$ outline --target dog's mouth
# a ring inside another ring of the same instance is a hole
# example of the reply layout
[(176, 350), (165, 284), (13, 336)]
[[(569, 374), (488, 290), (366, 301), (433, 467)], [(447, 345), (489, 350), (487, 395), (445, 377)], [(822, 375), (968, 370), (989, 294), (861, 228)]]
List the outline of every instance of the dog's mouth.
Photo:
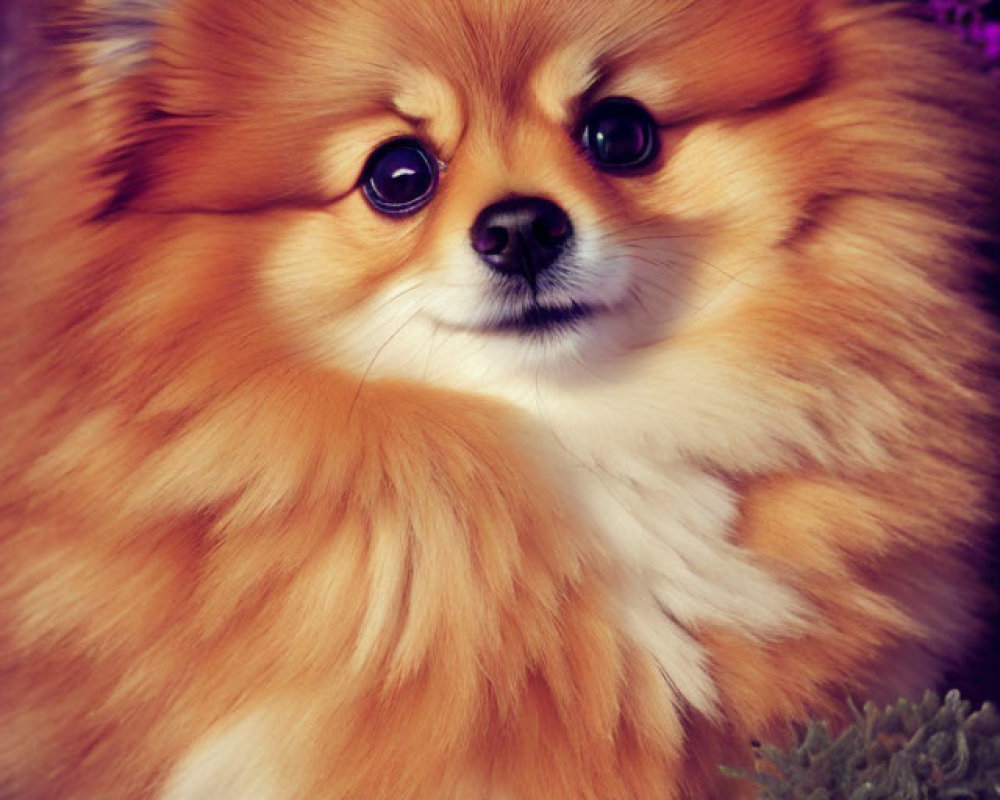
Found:
[(534, 303), (512, 314), (502, 316), (489, 322), (484, 328), (494, 332), (535, 334), (545, 334), (573, 329), (583, 321), (597, 314), (600, 309), (596, 306), (584, 303), (573, 302), (563, 305), (545, 305)]

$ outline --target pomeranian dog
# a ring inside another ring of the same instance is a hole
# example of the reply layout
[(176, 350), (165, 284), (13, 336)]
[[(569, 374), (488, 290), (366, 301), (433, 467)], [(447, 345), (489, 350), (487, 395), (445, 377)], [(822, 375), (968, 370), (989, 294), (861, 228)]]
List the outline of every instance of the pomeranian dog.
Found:
[(308, 799), (738, 798), (750, 795), (717, 768), (747, 763), (750, 738), (780, 740), (792, 722), (813, 715), (841, 721), (847, 696), (884, 700), (930, 687), (974, 643), (989, 590), (981, 573), (995, 469), (995, 338), (978, 294), (1000, 172), (999, 119), (985, 79), (963, 65), (951, 38), (885, 3), (827, 0), (71, 0), (39, 3), (29, 11), (4, 109), (0, 366), (0, 795), (11, 798)]

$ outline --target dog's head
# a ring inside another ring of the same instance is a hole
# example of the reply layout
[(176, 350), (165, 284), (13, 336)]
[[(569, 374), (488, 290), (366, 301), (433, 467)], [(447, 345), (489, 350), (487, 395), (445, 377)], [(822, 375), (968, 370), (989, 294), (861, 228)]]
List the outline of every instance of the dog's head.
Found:
[[(131, 304), (154, 315), (175, 314), (197, 287), (211, 285), (212, 304), (198, 313), (223, 313), (236, 296), (305, 360), (371, 377), (391, 375), (519, 398), (544, 386), (595, 390), (609, 408), (623, 382), (643, 383), (649, 401), (666, 402), (679, 444), (794, 439), (799, 454), (841, 427), (865, 446), (875, 428), (901, 416), (896, 400), (870, 383), (883, 364), (955, 359), (941, 337), (922, 338), (928, 324), (966, 324), (944, 287), (963, 289), (968, 275), (945, 256), (976, 213), (971, 187), (980, 180), (986, 128), (963, 117), (926, 71), (946, 65), (938, 39), (880, 6), (803, 0), (496, 2), (466, 0), (307, 2), (173, 0), (151, 5), (101, 3), (104, 21), (73, 41), (88, 49), (86, 82), (115, 97), (116, 150), (97, 159), (106, 191), (94, 215), (102, 226), (138, 225), (134, 245), (161, 298)], [(122, 6), (140, 14), (122, 23)]]
[(247, 226), (266, 303), (320, 357), (379, 372), (419, 364), (419, 370), (516, 373), (622, 356), (635, 347), (661, 339), (721, 296), (756, 259), (770, 256), (801, 222), (819, 170), (829, 158), (807, 115), (792, 116), (783, 105), (821, 79), (823, 61), (808, 3), (780, 1), (761, 13), (759, 3), (625, 2), (576, 3), (195, 3), (171, 8), (153, 51), (154, 64), (144, 79), (150, 107), (140, 139), (127, 159), (116, 210), (238, 216)]

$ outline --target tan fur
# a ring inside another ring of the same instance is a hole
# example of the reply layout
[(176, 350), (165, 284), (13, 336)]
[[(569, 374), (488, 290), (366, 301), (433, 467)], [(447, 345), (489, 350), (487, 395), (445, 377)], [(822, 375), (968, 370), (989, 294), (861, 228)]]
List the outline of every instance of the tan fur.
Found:
[[(985, 592), (977, 572), (991, 513), (994, 338), (973, 292), (1000, 166), (988, 84), (958, 63), (957, 46), (887, 6), (834, 0), (557, 2), (181, 0), (147, 11), (158, 24), (100, 38), (116, 4), (83, 1), (42, 10), (47, 38), (24, 55), (29, 77), (5, 102), (0, 338), (0, 795), (37, 798), (734, 798), (740, 790), (717, 775), (716, 764), (745, 762), (750, 737), (784, 737), (790, 721), (817, 713), (840, 719), (846, 694), (884, 699), (930, 686), (974, 639)], [(563, 355), (470, 332), (459, 315), (480, 284), (464, 255), (468, 228), (481, 207), (511, 193), (543, 194), (562, 204), (588, 239), (603, 292), (632, 280), (587, 347)], [(577, 151), (574, 126), (583, 104), (624, 92), (647, 105), (662, 125), (663, 158), (650, 173), (622, 179), (595, 172)], [(439, 193), (425, 211), (400, 221), (374, 215), (355, 186), (366, 156), (382, 140), (420, 134), (446, 163)]]

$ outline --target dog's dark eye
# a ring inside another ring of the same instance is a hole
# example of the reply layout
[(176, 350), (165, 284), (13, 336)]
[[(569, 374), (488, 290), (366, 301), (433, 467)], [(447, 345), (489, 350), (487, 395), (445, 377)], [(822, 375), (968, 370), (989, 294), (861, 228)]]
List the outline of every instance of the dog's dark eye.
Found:
[(636, 102), (625, 98), (610, 98), (600, 102), (588, 111), (583, 121), (582, 144), (589, 152), (597, 167), (608, 171), (636, 169), (647, 165), (656, 157), (658, 148), (657, 126), (648, 111)]
[(405, 215), (419, 210), (431, 199), (437, 186), (438, 174), (437, 162), (418, 141), (410, 139), (399, 139), (385, 143), (373, 152), (366, 163), (361, 180), (363, 193), (367, 201), (375, 210), (388, 215)]

